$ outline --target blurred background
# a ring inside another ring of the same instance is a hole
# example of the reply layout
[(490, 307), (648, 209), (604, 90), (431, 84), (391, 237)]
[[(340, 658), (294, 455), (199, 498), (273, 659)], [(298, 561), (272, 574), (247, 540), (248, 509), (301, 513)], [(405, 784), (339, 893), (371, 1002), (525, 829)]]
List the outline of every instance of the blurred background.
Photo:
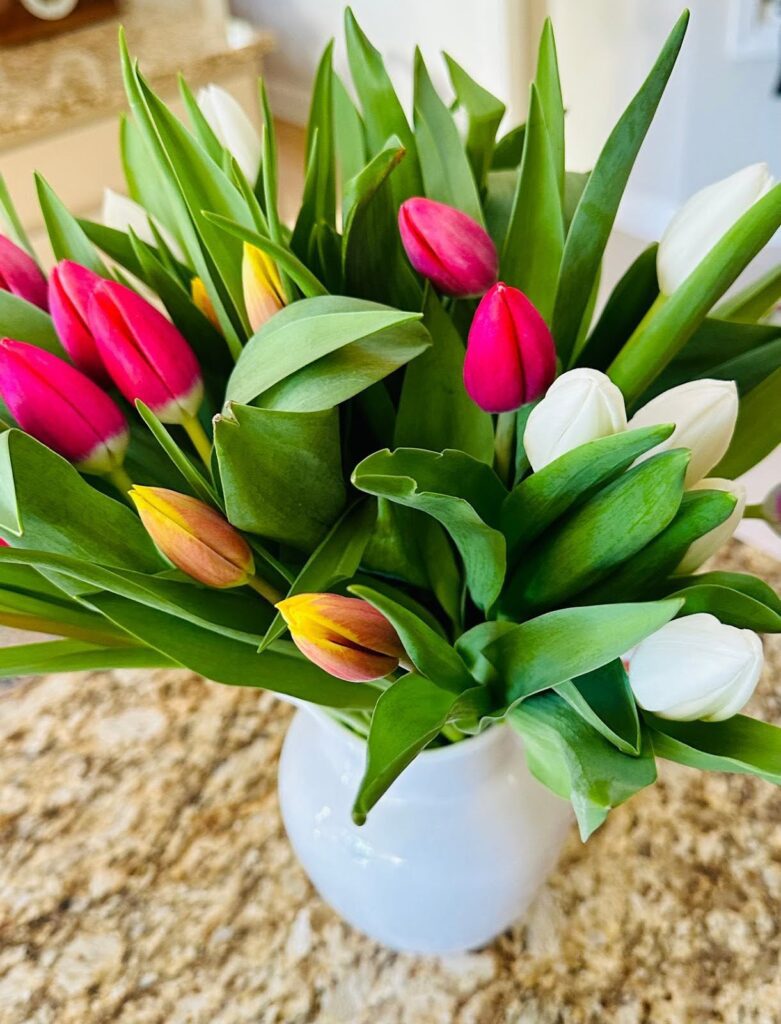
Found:
[[(293, 216), (302, 182), (303, 131), (314, 70), (327, 40), (336, 37), (336, 69), (347, 70), (342, 37), (343, 0), (151, 0), (0, 0), (0, 166), (26, 225), (35, 235), (41, 229), (31, 171), (37, 167), (76, 214), (96, 214), (105, 185), (124, 191), (117, 142), (117, 114), (125, 107), (116, 51), (116, 24), (125, 23), (131, 48), (155, 88), (170, 100), (175, 94), (177, 72), (182, 71), (194, 87), (214, 81), (232, 91), (255, 121), (258, 117), (256, 78), (261, 71), (266, 77), (279, 131), (283, 214)], [(446, 50), (479, 81), (508, 102), (505, 129), (524, 119), (539, 30), (546, 15), (553, 17), (567, 109), (567, 153), (570, 170), (590, 169), (614, 122), (645, 75), (683, 4), (681, 0), (388, 0), (352, 0), (355, 13), (370, 38), (382, 50), (403, 101), (410, 102), (412, 51), (419, 44), (438, 87), (449, 90), (439, 51)], [(781, 173), (781, 0), (690, 0), (692, 19), (682, 55), (651, 132), (640, 155), (620, 211), (602, 282), (607, 290), (638, 251), (661, 234), (674, 211), (693, 191), (750, 163), (766, 159), (777, 178)], [(777, 452), (749, 478), (750, 500), (758, 500), (781, 476), (781, 453)], [(762, 523), (745, 525), (752, 539), (781, 555), (781, 544)], [(780, 259), (781, 237), (749, 272), (755, 275)]]

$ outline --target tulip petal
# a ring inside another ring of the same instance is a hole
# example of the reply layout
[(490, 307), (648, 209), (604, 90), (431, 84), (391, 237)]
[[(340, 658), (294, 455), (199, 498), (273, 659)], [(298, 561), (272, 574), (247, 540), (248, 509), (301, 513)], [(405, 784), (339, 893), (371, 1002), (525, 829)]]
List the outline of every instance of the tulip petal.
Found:
[(254, 562), (251, 550), (244, 539), (219, 512), (195, 498), (163, 488), (136, 486), (129, 493), (137, 508), (145, 528), (165, 556), (181, 570), (205, 585), (217, 588), (223, 588), (243, 585), (254, 572)]
[(0, 393), (16, 420), (23, 429), (86, 472), (107, 473), (121, 464), (128, 441), (127, 425), (121, 412), (113, 400), (85, 375), (59, 358), (32, 345), (5, 338), (0, 341)]
[(442, 203), (421, 197), (415, 197), (404, 202), (399, 211), (399, 229), (403, 245), (413, 267), (445, 294), (461, 297), (482, 295), (495, 283), (498, 271), (498, 256), (493, 242), (485, 230), (475, 221), (461, 211)]
[(62, 260), (52, 271), (49, 282), (49, 307), (56, 331), (64, 348), (77, 367), (93, 379), (102, 383), (108, 383), (110, 379), (100, 356), (87, 322), (87, 312), (92, 292), (103, 279), (91, 270), (69, 260)]
[(130, 289), (116, 282), (103, 280), (94, 290), (89, 304), (88, 321), (103, 363), (119, 389), (130, 403), (141, 398), (163, 422), (180, 422), (184, 417), (194, 415), (202, 400), (203, 388), (200, 367), (190, 347), (175, 326), (147, 301)]
[(28, 253), (5, 236), (0, 235), (0, 289), (7, 291), (35, 305), (44, 310), (48, 310), (47, 282), (37, 263)]

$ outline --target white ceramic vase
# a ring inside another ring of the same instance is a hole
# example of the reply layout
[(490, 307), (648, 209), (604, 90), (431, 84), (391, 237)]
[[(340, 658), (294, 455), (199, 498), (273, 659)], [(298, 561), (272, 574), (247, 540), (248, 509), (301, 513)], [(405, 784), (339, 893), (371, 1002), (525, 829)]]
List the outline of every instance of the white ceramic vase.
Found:
[(394, 783), (359, 828), (352, 822), (350, 811), (364, 767), (365, 742), (320, 711), (298, 710), (285, 739), (279, 770), (280, 805), (287, 833), (299, 860), (323, 899), (352, 925), (394, 950), (431, 954), (450, 953), (478, 948), (493, 939), (523, 914), (543, 881), (554, 867), (571, 819), (570, 805), (547, 790), (527, 770), (520, 739), (508, 726), (494, 726), (478, 737), (422, 753)]

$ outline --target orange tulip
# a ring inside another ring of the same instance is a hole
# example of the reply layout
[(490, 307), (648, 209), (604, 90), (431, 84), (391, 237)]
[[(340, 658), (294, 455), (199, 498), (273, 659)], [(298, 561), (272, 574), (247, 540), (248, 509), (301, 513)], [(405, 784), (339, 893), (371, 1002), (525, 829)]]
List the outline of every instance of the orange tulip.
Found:
[(407, 657), (395, 629), (383, 615), (365, 600), (326, 593), (312, 593), (292, 596), (279, 602), (276, 606), (288, 626), (294, 643), (306, 657), (325, 671), (338, 678), (353, 682), (363, 682), (385, 677), (397, 668), (401, 659)]

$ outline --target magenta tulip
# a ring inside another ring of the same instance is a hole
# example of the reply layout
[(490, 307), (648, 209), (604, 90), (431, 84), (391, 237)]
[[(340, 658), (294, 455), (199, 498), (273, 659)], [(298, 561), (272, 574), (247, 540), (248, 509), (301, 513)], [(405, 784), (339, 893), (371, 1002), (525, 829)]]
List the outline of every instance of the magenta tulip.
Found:
[(554, 380), (556, 372), (556, 354), (553, 338), (544, 320), (535, 307), (520, 290), (499, 282), (489, 290), (478, 306), (470, 328), (464, 367), (464, 382), (467, 391), (475, 403), (487, 412), (504, 412), (513, 410), (542, 396)]
[(456, 208), (422, 197), (415, 197), (404, 202), (400, 207), (398, 220), (401, 239), (408, 257), (414, 268), (444, 294), (457, 297), (482, 296), (497, 281), (498, 259), (495, 246), (487, 232), (473, 219)]
[(140, 398), (164, 423), (185, 423), (191, 421), (201, 404), (203, 389), (200, 367), (188, 343), (174, 325), (148, 302), (131, 289), (113, 281), (103, 280), (94, 288), (88, 307), (87, 322), (103, 364), (118, 388), (131, 403)]
[(46, 280), (37, 263), (27, 252), (5, 236), (0, 235), (0, 290), (4, 290), (39, 307), (44, 310), (48, 309)]
[(109, 378), (88, 325), (87, 316), (89, 301), (94, 290), (103, 278), (89, 269), (69, 260), (63, 260), (52, 270), (49, 282), (49, 307), (56, 331), (64, 348), (76, 366), (94, 379), (103, 382), (108, 382)]
[(73, 463), (82, 471), (97, 474), (110, 474), (121, 466), (129, 439), (126, 422), (122, 413), (113, 400), (89, 378), (63, 360), (31, 344), (4, 338), (0, 342), (0, 394), (21, 428)]

